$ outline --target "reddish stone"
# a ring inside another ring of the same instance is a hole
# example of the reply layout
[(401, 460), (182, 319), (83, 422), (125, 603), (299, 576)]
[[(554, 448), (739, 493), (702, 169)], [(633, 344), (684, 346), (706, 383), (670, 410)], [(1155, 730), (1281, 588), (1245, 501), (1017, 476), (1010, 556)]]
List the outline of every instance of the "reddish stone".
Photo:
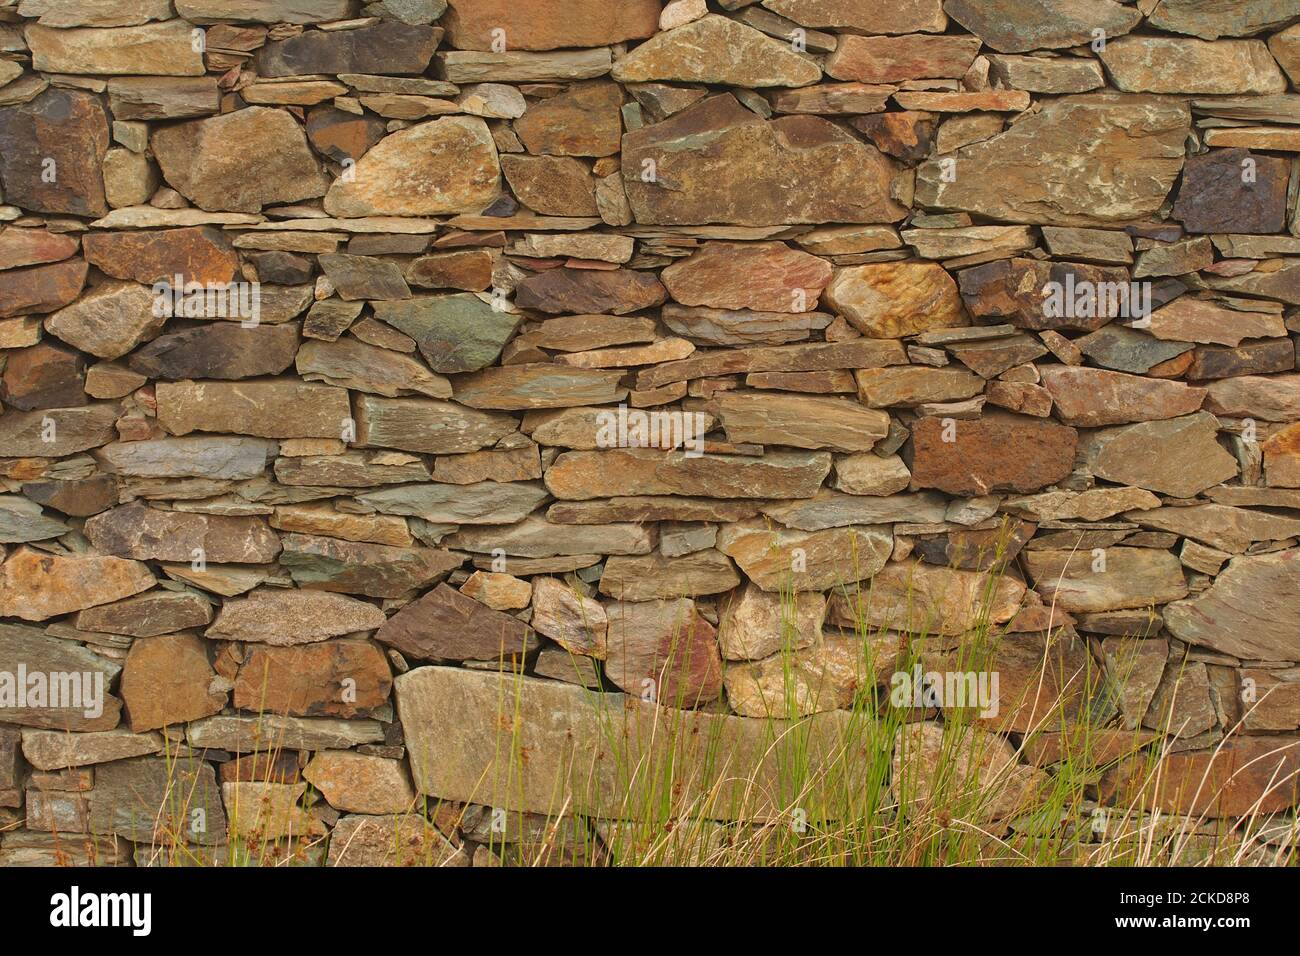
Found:
[(43, 342), (29, 348), (9, 352), (0, 384), (0, 400), (11, 406), (26, 411), (38, 409), (86, 405), (85, 382), (85, 361), (76, 351), (60, 345)]
[(84, 286), (88, 270), (87, 262), (79, 258), (53, 264), (0, 272), (0, 317), (27, 314), (41, 314), (55, 311), (75, 301)]
[(1000, 491), (1030, 492), (1053, 484), (1069, 475), (1074, 465), (1077, 436), (1075, 429), (1051, 422), (996, 412), (975, 420), (960, 420), (929, 417), (919, 420), (913, 428), (911, 442), (904, 448), (915, 486), (934, 488), (956, 495), (977, 496)]
[(231, 243), (220, 230), (210, 227), (192, 227), (180, 229), (100, 233), (88, 233), (83, 240), (85, 256), (90, 263), (109, 275), (149, 285), (162, 280), (173, 282), (176, 275), (182, 276), (185, 283), (224, 284), (233, 281), (238, 265), (238, 258)]

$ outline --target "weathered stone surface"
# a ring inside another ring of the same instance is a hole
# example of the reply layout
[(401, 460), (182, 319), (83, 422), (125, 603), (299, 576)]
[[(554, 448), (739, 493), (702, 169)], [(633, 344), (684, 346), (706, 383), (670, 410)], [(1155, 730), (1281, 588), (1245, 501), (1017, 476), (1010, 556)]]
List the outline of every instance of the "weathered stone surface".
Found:
[(188, 438), (169, 438), (132, 442), (114, 442), (97, 450), (94, 455), (104, 470), (115, 474), (155, 478), (184, 477), (207, 477), (221, 479), (244, 479), (256, 477), (262, 473), (275, 455), (276, 443), (264, 439), (222, 436), (204, 437), (195, 436)]
[[(1172, 213), (1189, 233), (1262, 233), (1283, 231), (1287, 215), (1287, 185), (1289, 177), (1289, 163), (1282, 158), (1252, 155), (1247, 149), (1218, 149), (1188, 159), (1184, 175)], [(1248, 182), (1243, 170), (1248, 165), (1252, 174)]]
[(1103, 802), (1129, 807), (1135, 801), (1145, 801), (1163, 812), (1213, 818), (1280, 812), (1292, 807), (1300, 797), (1295, 782), (1300, 766), (1300, 746), (1294, 738), (1264, 736), (1232, 738), (1207, 751), (1177, 751), (1166, 756), (1159, 775), (1152, 775), (1145, 754), (1127, 758), (1103, 776), (1100, 788)]
[(718, 627), (718, 638), (721, 654), (727, 660), (760, 660), (784, 650), (796, 650), (809, 647), (821, 639), (823, 622), (826, 615), (826, 597), (816, 592), (797, 592), (789, 597), (766, 591), (752, 583), (748, 583), (730, 597), (723, 607)]
[[(8, 675), (4, 713), (5, 723), (48, 729), (65, 733), (109, 731), (118, 725), (122, 701), (108, 690), (121, 669), (120, 665), (76, 643), (46, 635), (42, 630), (21, 625), (0, 624), (0, 671)], [(29, 596), (11, 586), (12, 579), (6, 576), (6, 568), (25, 552), (21, 551), (0, 567), (0, 617), (25, 616), (5, 608), (4, 599), (13, 596), (21, 599)], [(60, 698), (56, 700), (48, 675), (76, 675), (71, 686), (59, 685)], [(16, 697), (16, 678), (22, 670), (29, 675), (25, 698)], [(90, 588), (79, 588), (76, 593), (83, 598), (94, 595)], [(69, 700), (63, 695), (77, 692), (79, 684), (82, 698)], [(44, 681), (33, 680), (36, 675), (45, 675)]]
[(478, 212), (497, 198), (500, 190), (500, 169), (495, 144), (484, 120), (476, 117), (446, 117), (403, 129), (384, 138), (357, 161), (352, 181), (336, 180), (325, 196), (325, 210), (331, 215), (341, 217), (386, 216), (423, 216), (463, 212)]
[(129, 74), (148, 74), (182, 76), (201, 76), (204, 72), (202, 56), (192, 43), (190, 25), (179, 20), (106, 29), (58, 29), (40, 25), (29, 25), (23, 32), (32, 51), (34, 69), (47, 72), (102, 75)]
[(1042, 382), (1052, 396), (1057, 415), (1065, 424), (1089, 427), (1174, 418), (1197, 412), (1204, 400), (1206, 390), (1187, 386), (1182, 383), (1153, 380), (1117, 372), (1079, 367), (1053, 366), (1042, 369)]
[(189, 724), (186, 730), (187, 741), (192, 747), (221, 749), (241, 753), (264, 751), (270, 743), (288, 750), (310, 750), (345, 749), (359, 745), (383, 742), (384, 736), (379, 721), (330, 719), (326, 718), (307, 719), (267, 715), (253, 716), (219, 715)]
[(225, 601), (216, 620), (207, 630), (206, 637), (269, 644), (275, 646), (291, 646), (316, 642), (337, 636), (376, 629), (385, 623), (384, 613), (373, 604), (343, 595), (311, 590), (257, 588), (241, 599)]
[(493, 51), (494, 29), (503, 29), (510, 50), (549, 50), (565, 47), (593, 47), (650, 37), (658, 27), (660, 4), (657, 0), (637, 0), (613, 5), (594, 0), (551, 0), (523, 5), (504, 0), (449, 0), (450, 7), (444, 21), (451, 45), (461, 50)]
[(626, 389), (619, 387), (622, 371), (570, 368), (561, 365), (529, 364), (486, 369), (458, 378), (453, 384), (455, 401), (474, 409), (516, 410), (602, 404), (621, 400), (626, 394)]
[(24, 269), (17, 269), (0, 273), (0, 316), (24, 315), (30, 313), (48, 313), (64, 307), (76, 299), (84, 285), (88, 267), (84, 260), (73, 259), (63, 262)]
[(503, 174), (516, 198), (531, 211), (546, 216), (596, 217), (599, 213), (596, 197), (597, 182), (585, 162), (570, 157), (554, 156), (529, 156), (506, 154), (500, 160)]
[(335, 716), (349, 718), (363, 715), (385, 703), (391, 689), (391, 676), (387, 659), (381, 650), (369, 641), (349, 640), (328, 640), (291, 647), (257, 645), (248, 649), (234, 682), (233, 706), (246, 711), (295, 716)]
[(145, 230), (133, 232), (96, 232), (87, 234), (83, 241), (84, 254), (90, 263), (109, 275), (147, 285), (163, 280), (172, 281), (177, 274), (183, 275), (186, 282), (225, 284), (234, 278), (238, 259), (231, 243), (219, 230), (205, 226), (169, 230)]
[(1258, 40), (1228, 40), (1212, 43), (1190, 39), (1143, 36), (1130, 36), (1108, 41), (1099, 55), (1119, 90), (1136, 93), (1265, 94), (1284, 92), (1287, 88), (1285, 79), (1264, 43)]
[(548, 498), (546, 490), (535, 483), (525, 482), (501, 483), (486, 481), (469, 485), (461, 485), (434, 483), (398, 486), (365, 493), (357, 497), (359, 501), (384, 513), (419, 517), (434, 523), (461, 524), (485, 524), (514, 523), (522, 520)]
[(426, 661), (449, 660), (474, 660), (489, 661), (520, 657), (537, 646), (537, 640), (528, 626), (514, 617), (491, 609), (445, 584), (441, 585), (405, 607), (385, 623), (374, 636), (378, 641), (396, 648), (409, 658)]
[(7, 353), (7, 359), (0, 382), (0, 398), (9, 406), (26, 411), (38, 409), (86, 405), (85, 380), (85, 362), (76, 352), (60, 346), (43, 342), (28, 348)]
[(233, 433), (269, 438), (339, 438), (351, 413), (346, 390), (288, 379), (239, 382), (160, 382), (156, 387), (159, 423), (172, 434), (182, 436), (194, 431)]
[(644, 555), (653, 551), (655, 540), (653, 530), (633, 522), (619, 523), (591, 523), (572, 525), (550, 522), (535, 516), (530, 516), (515, 525), (491, 525), (480, 528), (464, 528), (448, 539), (449, 547), (479, 553), (503, 553), (510, 556), (537, 558), (596, 553), (612, 555)]
[(904, 724), (895, 736), (891, 784), (894, 798), (913, 807), (912, 812), (929, 812), (939, 800), (977, 801), (980, 816), (998, 820), (1030, 811), (1049, 784), (1049, 779), (1043, 771), (1017, 763), (1015, 747), (1002, 738), (968, 727), (948, 732), (943, 724), (931, 721)]
[(609, 606), (608, 656), (605, 663), (605, 673), (613, 683), (625, 691), (673, 706), (693, 707), (718, 698), (722, 688), (722, 667), (713, 626), (697, 614), (693, 600), (679, 599), (613, 603)]
[(1213, 416), (1204, 411), (1184, 417), (1103, 430), (1090, 437), (1084, 451), (1097, 477), (1179, 497), (1190, 497), (1238, 474), (1237, 461), (1216, 441), (1217, 425)]
[[(1011, 126), (1007, 131), (988, 140), (963, 147), (955, 153), (957, 176), (945, 178), (940, 160), (931, 159), (917, 170), (916, 199), (922, 205), (966, 211), (1010, 222), (1087, 226), (1120, 223), (1155, 215), (1184, 166), (1182, 144), (1188, 132), (1189, 117), (1184, 107), (1161, 99), (1097, 94), (1062, 98), (1046, 104), (1041, 112)], [(1060, 175), (1046, 179), (1037, 174), (1044, 164), (1059, 170)]]
[(137, 561), (98, 555), (63, 555), (49, 554), (21, 547), (8, 557), (0, 568), (0, 617), (17, 617), (24, 620), (37, 621), (129, 597), (151, 587), (155, 582), (147, 566)]
[(148, 377), (167, 380), (198, 379), (229, 380), (280, 374), (293, 364), (299, 345), (297, 324), (246, 326), (242, 323), (222, 322), (187, 329), (158, 336), (130, 356), (127, 363), (132, 370)]
[(970, 36), (929, 36), (919, 34), (894, 37), (845, 35), (841, 37), (835, 51), (827, 59), (826, 72), (834, 78), (876, 84), (894, 83), (921, 78), (962, 77), (970, 67), (980, 48), (979, 38)]
[[(734, 97), (726, 93), (703, 101), (662, 122), (625, 135), (621, 160), (624, 185), (636, 222), (646, 224), (733, 223), (743, 225), (831, 222), (895, 222), (907, 212), (890, 194), (896, 173), (893, 162), (818, 116), (786, 116), (768, 123), (741, 106)], [(657, 182), (646, 182), (641, 179), (645, 161), (654, 160)], [(805, 185), (802, 189), (787, 188), (792, 176)]]
[(819, 81), (822, 72), (816, 63), (793, 52), (789, 46), (737, 21), (713, 13), (698, 20), (658, 34), (615, 63), (612, 72), (613, 79), (625, 83), (664, 81), (722, 84), (745, 87), (798, 87)]
[(434, 371), (444, 373), (473, 371), (491, 364), (500, 354), (503, 347), (518, 325), (519, 317), (495, 308), (474, 295), (456, 295), (417, 297), (404, 301), (374, 303), (375, 314), (380, 319), (414, 339), (422, 355)]
[(712, 594), (730, 591), (741, 582), (730, 560), (716, 550), (705, 549), (679, 557), (667, 557), (660, 554), (632, 557), (612, 556), (607, 560), (600, 584), (601, 592), (619, 600), (632, 602)]
[(220, 107), (220, 92), (215, 77), (200, 76), (188, 77), (170, 77), (142, 76), (138, 77), (116, 77), (108, 81), (109, 106), (115, 119), (128, 122), (161, 119), (181, 119), (216, 114)]
[(7, 455), (17, 456), (61, 457), (105, 444), (116, 438), (114, 423), (121, 409), (115, 403), (101, 402), (80, 407), (38, 410), (30, 412), (6, 412), (0, 419), (0, 439)]
[(344, 815), (332, 830), (327, 865), (331, 867), (404, 867), (415, 866), (462, 867), (470, 865), (470, 858), (463, 848), (453, 847), (426, 818), (404, 810), (397, 815)]
[(805, 313), (831, 280), (831, 266), (822, 259), (790, 248), (783, 243), (741, 243), (713, 242), (706, 244), (691, 256), (666, 268), (662, 274), (662, 281), (675, 301), (688, 306), (703, 306), (719, 309), (795, 313)]
[(944, 520), (947, 504), (943, 496), (935, 492), (881, 496), (861, 496), (822, 489), (814, 497), (762, 505), (762, 513), (786, 527), (807, 531), (852, 525), (873, 525), (899, 522), (920, 523), (938, 523)]
[(148, 756), (107, 763), (96, 768), (94, 788), (90, 796), (89, 828), (92, 833), (114, 833), (123, 838), (147, 844), (183, 837), (187, 843), (210, 845), (225, 842), (226, 816), (220, 799), (213, 765), (194, 756), (172, 757)]
[(19, 543), (44, 540), (66, 534), (70, 529), (59, 520), (45, 515), (39, 504), (17, 495), (0, 495), (0, 543)]
[(1066, 611), (1091, 612), (1144, 607), (1179, 599), (1187, 595), (1187, 586), (1178, 557), (1168, 552), (1147, 548), (1112, 547), (1104, 549), (1103, 558), (1089, 552), (1043, 551), (1028, 551), (1024, 553), (1025, 562), (1036, 589), (1045, 601)]
[(333, 342), (307, 341), (296, 351), (295, 368), (306, 381), (322, 381), (335, 386), (392, 397), (409, 394), (419, 394), (438, 399), (449, 398), (452, 392), (451, 384), (442, 376), (430, 372), (426, 366), (415, 358), (348, 338)]
[(693, 457), (681, 452), (661, 452), (648, 449), (619, 449), (607, 451), (569, 452), (560, 455), (545, 475), (546, 488), (557, 498), (575, 500), (631, 495), (697, 495), (722, 498), (812, 497), (831, 468), (831, 455), (823, 452), (770, 452), (760, 459), (725, 455)]
[(1217, 415), (1231, 417), (1247, 417), (1271, 421), (1290, 421), (1300, 417), (1300, 374), (1267, 376), (1242, 376), (1213, 382), (1208, 385), (1205, 409)]
[(1290, 584), (1294, 577), (1300, 552), (1293, 548), (1285, 551), (1233, 558), (1209, 589), (1189, 599), (1172, 604), (1164, 612), (1166, 625), (1173, 636), (1190, 643), (1247, 659), (1294, 660), (1298, 647), (1294, 630), (1296, 591)]
[[(200, 208), (210, 211), (258, 212), (265, 205), (324, 196), (327, 183), (296, 120), (285, 110), (254, 106), (219, 116), (161, 127), (151, 135), (151, 145), (167, 183)], [(232, 143), (258, 144), (255, 150), (231, 150)]]
[(302, 534), (289, 534), (282, 537), (283, 547), (280, 562), (300, 587), (385, 598), (395, 598), (444, 578), (448, 572), (463, 562), (461, 557), (439, 549), (412, 547), (399, 547), (363, 542), (342, 541), (331, 537)]
[(605, 81), (589, 81), (572, 84), (565, 92), (535, 104), (530, 104), (525, 114), (513, 123), (516, 133), (530, 153), (542, 155), (583, 156), (610, 156), (619, 152), (622, 124), (620, 111), (623, 95), (619, 85)]
[(213, 613), (209, 600), (197, 592), (159, 590), (81, 611), (76, 617), (76, 627), (81, 631), (121, 634), (144, 638), (176, 632), (189, 628), (202, 627), (211, 621)]
[[(1074, 463), (1077, 434), (1074, 429), (1054, 423), (1002, 413), (990, 413), (977, 420), (951, 422), (950, 429), (941, 418), (922, 418), (913, 428), (911, 446), (904, 449), (904, 457), (911, 469), (914, 486), (934, 488), (956, 495), (981, 495), (999, 491), (1029, 492), (1054, 484), (1070, 473)], [(954, 440), (945, 441), (945, 429)]]
[(525, 279), (516, 287), (516, 304), (522, 308), (534, 309), (548, 313), (581, 313), (588, 314), (609, 313), (620, 315), (660, 305), (666, 300), (667, 293), (657, 277), (650, 273), (627, 269), (612, 270), (553, 269)]
[(865, 335), (878, 338), (891, 338), (939, 328), (968, 325), (956, 284), (945, 270), (937, 264), (917, 262), (898, 262), (858, 266), (840, 270), (826, 290), (825, 299), (827, 305)]
[(27, 761), (38, 770), (53, 771), (102, 763), (157, 753), (164, 746), (160, 735), (152, 733), (138, 734), (123, 729), (73, 734), (51, 730), (25, 729), (22, 733), (22, 752)]
[(824, 448), (843, 452), (866, 451), (889, 433), (889, 421), (886, 413), (866, 408), (853, 401), (829, 397), (794, 395), (754, 391), (735, 391), (722, 394), (715, 402), (716, 413), (730, 441), (739, 443), (750, 442), (811, 449)]
[(356, 443), (363, 447), (389, 447), (424, 453), (445, 454), (469, 452), (491, 445), (515, 430), (514, 420), (509, 416), (467, 408), (454, 402), (426, 399), (359, 396), (356, 407), (357, 431)]
[(17, 267), (62, 261), (75, 254), (79, 246), (75, 238), (41, 229), (9, 227), (0, 232), (0, 270), (12, 269)]
[(821, 591), (873, 577), (885, 564), (893, 548), (892, 536), (887, 529), (877, 526), (848, 527), (809, 532), (772, 528), (765, 521), (751, 520), (725, 526), (719, 531), (717, 548), (734, 559), (751, 581), (765, 591)]
[(259, 75), (274, 77), (303, 75), (355, 73), (423, 74), (427, 68), (442, 36), (442, 29), (421, 25), (411, 25), (393, 21), (387, 21), (351, 30), (323, 31), (310, 30), (286, 39), (267, 43), (257, 55), (256, 66)]
[(215, 563), (264, 563), (274, 560), (280, 551), (279, 539), (260, 518), (195, 514), (161, 511), (136, 503), (122, 506), (88, 519), (84, 532), (96, 549), (105, 554), (142, 560), (189, 561), (196, 559), (196, 552), (203, 560)]
[(1105, 85), (1105, 76), (1100, 64), (1090, 59), (1064, 56), (1056, 57), (994, 55), (990, 57), (990, 75), (1009, 88), (1039, 93), (1065, 94), (1089, 92)]
[(79, 349), (105, 359), (115, 359), (129, 352), (143, 341), (153, 338), (162, 327), (165, 320), (154, 312), (156, 297), (149, 287), (133, 283), (110, 281), (97, 286), (74, 303), (46, 318), (46, 328), (52, 334)]
[(905, 407), (928, 403), (956, 401), (980, 394), (984, 387), (984, 380), (976, 375), (958, 368), (929, 368), (922, 366), (900, 366), (888, 368), (860, 370), (855, 373), (859, 398), (862, 403), (872, 408)]
[(396, 760), (344, 751), (325, 751), (315, 755), (303, 770), (303, 777), (323, 794), (330, 806), (346, 812), (370, 814), (405, 813), (415, 805), (416, 797), (403, 764)]
[(603, 659), (607, 656), (608, 613), (600, 602), (583, 596), (557, 578), (543, 576), (533, 579), (533, 614), (531, 623), (537, 632), (553, 640), (571, 654)]
[(1133, 29), (1142, 18), (1138, 12), (1111, 0), (1048, 0), (1027, 4), (1014, 0), (945, 0), (944, 9), (948, 15), (1000, 53), (1017, 53), (1043, 49), (1057, 49), (1087, 44), (1094, 39), (1094, 30), (1103, 30), (1109, 42)]
[(1023, 514), (1040, 521), (1081, 519), (1087, 521), (1100, 521), (1126, 511), (1154, 509), (1159, 507), (1159, 499), (1148, 491), (1138, 488), (1119, 488), (1099, 487), (1082, 492), (1060, 491), (1046, 492), (1026, 497), (1005, 499), (1002, 504), (1003, 509)]
[(227, 693), (216, 680), (216, 674), (209, 661), (204, 640), (187, 634), (167, 634), (134, 640), (123, 669), (121, 692), (131, 730), (136, 733), (184, 724), (219, 712), (226, 705)]
[(861, 590), (836, 591), (830, 598), (830, 620), (846, 627), (886, 628), (912, 634), (959, 635), (973, 630), (982, 623), (999, 624), (1010, 620), (1020, 607), (1026, 586), (1009, 577), (994, 578), (989, 573), (946, 568), (914, 561), (890, 561)]

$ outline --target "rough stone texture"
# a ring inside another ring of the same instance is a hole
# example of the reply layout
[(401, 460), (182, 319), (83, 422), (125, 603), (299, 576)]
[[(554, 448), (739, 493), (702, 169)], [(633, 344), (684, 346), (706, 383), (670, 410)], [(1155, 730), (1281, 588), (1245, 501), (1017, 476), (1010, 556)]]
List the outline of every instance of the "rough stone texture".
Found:
[[(930, 862), (944, 865), (1077, 848), (1072, 862), (1134, 862), (1099, 813), (1142, 801), (1196, 834), (1146, 844), (1192, 864), (1229, 834), (1236, 863), (1276, 857), (1281, 822), (1240, 823), (1255, 804), (1294, 815), (1294, 781), (1266, 790), (1300, 731), (1295, 561), (1300, 533), (1300, 243), (1291, 158), (1299, 152), (1300, 11), (1291, 0), (221, 0), (7, 0), (0, 11), (0, 728), (0, 864), (520, 865), (625, 863), (695, 840), (719, 863), (826, 856), (817, 840), (869, 805), (915, 808), (908, 827), (944, 826)], [(928, 670), (947, 685), (998, 673), (997, 707), (892, 692)], [(99, 701), (14, 695), (20, 669), (103, 682)], [(1058, 774), (1069, 813), (1041, 813), (1042, 768), (1067, 761), (1085, 772)], [(811, 839), (785, 840), (794, 810), (807, 811)], [(1163, 789), (1140, 796), (1141, 775), (1157, 761)], [(1194, 817), (1226, 817), (1215, 836)]]

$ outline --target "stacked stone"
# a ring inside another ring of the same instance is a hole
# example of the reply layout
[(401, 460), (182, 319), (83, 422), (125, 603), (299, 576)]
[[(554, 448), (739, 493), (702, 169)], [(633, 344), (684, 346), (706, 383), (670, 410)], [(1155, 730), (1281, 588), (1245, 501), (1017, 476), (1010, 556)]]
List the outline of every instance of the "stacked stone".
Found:
[[(1006, 707), (976, 722), (1031, 776), (1060, 756), (1053, 732), (1020, 746), (1047, 704), (1096, 715), (1079, 681), (1041, 682), (1043, 661), (1108, 671), (1111, 746), (1170, 727), (1175, 740), (1162, 809), (1227, 818), (1294, 808), (1300, 757), (1300, 219), (1296, 197), (1300, 120), (1300, 5), (1296, 0), (1036, 0), (671, 0), (1, 0), (0, 22), (0, 674), (82, 674), (106, 688), (100, 711), (0, 697), (0, 863), (154, 861), (169, 791), (192, 795), (170, 837), (215, 860), (252, 829), (303, 862), (380, 863), (410, 858), (491, 864), (492, 803), (478, 788), (498, 730), (501, 661), (527, 674), (516, 686), (536, 772), (509, 809), (543, 814), (589, 687), (695, 711), (738, 747), (787, 702), (825, 727), (890, 674), (918, 633), (937, 668), (988, 620), (1002, 636), (995, 663)], [(1209, 800), (1194, 787), (1217, 754), (1237, 771)], [(1102, 799), (1126, 802), (1133, 776), (1124, 762), (1103, 778)], [(246, 292), (168, 311), (192, 289)], [(914, 714), (923, 744), (938, 731), (934, 709)], [(864, 621), (877, 666), (863, 669)], [(446, 802), (426, 820), (418, 798)]]

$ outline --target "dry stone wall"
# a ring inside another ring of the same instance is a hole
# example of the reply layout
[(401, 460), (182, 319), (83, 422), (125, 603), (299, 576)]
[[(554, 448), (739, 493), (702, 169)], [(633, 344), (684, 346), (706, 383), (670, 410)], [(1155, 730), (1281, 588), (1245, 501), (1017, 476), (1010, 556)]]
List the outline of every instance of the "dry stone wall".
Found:
[[(203, 859), (253, 831), (305, 862), (393, 863), (400, 852), (482, 864), (494, 809), (545, 814), (575, 752), (602, 753), (587, 687), (630, 724), (627, 748), (654, 756), (639, 734), (667, 706), (761, 764), (764, 717), (801, 717), (823, 742), (924, 634), (934, 667), (992, 623), (1002, 707), (976, 721), (1027, 780), (1051, 772), (1061, 726), (1034, 735), (1048, 686), (1071, 716), (1100, 712), (1114, 746), (1170, 728), (1172, 755), (1161, 810), (1226, 818), (1292, 809), (1300, 757), (1300, 210), (1300, 1), (897, 0), (0, 0), (0, 863), (145, 863), (169, 840)], [(505, 698), (530, 758), (521, 781), (492, 757)], [(1106, 674), (1105, 703), (1039, 678), (1051, 661)], [(918, 707), (908, 733), (928, 753), (945, 707)], [(1099, 799), (1124, 802), (1132, 778), (1124, 761), (1103, 776)], [(191, 795), (168, 835), (167, 793)], [(596, 774), (595, 791), (616, 801), (615, 777)], [(427, 820), (418, 797), (446, 802)]]

